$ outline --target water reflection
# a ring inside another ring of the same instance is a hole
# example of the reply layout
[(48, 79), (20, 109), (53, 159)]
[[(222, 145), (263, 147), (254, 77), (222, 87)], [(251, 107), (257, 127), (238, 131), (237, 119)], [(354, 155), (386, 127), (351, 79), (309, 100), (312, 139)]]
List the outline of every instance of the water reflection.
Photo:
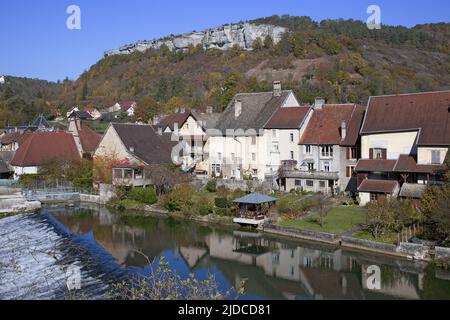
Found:
[[(147, 259), (140, 252), (146, 255), (151, 261), (163, 255), (181, 276), (188, 276), (191, 272), (200, 278), (205, 278), (211, 273), (215, 274), (222, 290), (226, 290), (231, 286), (237, 286), (242, 279), (246, 279), (246, 295), (242, 298), (275, 299), (372, 299), (389, 298), (411, 299), (434, 298), (450, 299), (450, 273), (441, 270), (437, 272), (423, 263), (393, 259), (387, 257), (355, 252), (346, 251), (339, 248), (277, 238), (254, 232), (223, 227), (201, 225), (172, 219), (144, 218), (126, 218), (113, 214), (104, 208), (81, 208), (69, 209), (54, 208), (50, 210), (55, 219), (76, 234), (93, 233), (96, 242), (126, 269), (145, 274), (150, 270)], [(371, 265), (378, 265), (381, 269), (381, 290), (368, 290), (366, 269)]]

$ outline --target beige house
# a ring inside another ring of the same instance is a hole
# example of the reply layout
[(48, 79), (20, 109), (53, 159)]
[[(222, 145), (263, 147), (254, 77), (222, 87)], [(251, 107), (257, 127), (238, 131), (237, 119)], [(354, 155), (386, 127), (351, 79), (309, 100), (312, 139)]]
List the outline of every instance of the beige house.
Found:
[(145, 167), (154, 164), (168, 164), (172, 163), (172, 149), (174, 144), (171, 140), (170, 135), (159, 132), (157, 128), (147, 125), (125, 124), (111, 124), (104, 135), (97, 148), (94, 154), (94, 163), (105, 158), (113, 161), (113, 168), (112, 181), (113, 185), (124, 185), (136, 187), (141, 187), (151, 185), (151, 180), (145, 176)]
[[(375, 201), (381, 196), (390, 195), (395, 196), (399, 195), (404, 198), (419, 199), (424, 189), (421, 185), (439, 184), (442, 178), (442, 172), (447, 167), (444, 163), (450, 144), (450, 91), (370, 97), (366, 114), (361, 131), (361, 157), (355, 169), (358, 175), (357, 179), (358, 189), (362, 206), (369, 201)], [(398, 183), (399, 190), (392, 187)], [(387, 179), (392, 183), (386, 183)]]

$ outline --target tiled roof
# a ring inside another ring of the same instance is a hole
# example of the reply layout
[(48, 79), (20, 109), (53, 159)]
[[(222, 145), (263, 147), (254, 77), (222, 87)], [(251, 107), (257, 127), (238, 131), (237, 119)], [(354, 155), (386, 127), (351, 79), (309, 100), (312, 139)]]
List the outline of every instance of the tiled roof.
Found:
[[(282, 91), (280, 96), (274, 96), (273, 92), (251, 93), (241, 93), (236, 95), (229, 104), (222, 114), (217, 125), (217, 129), (221, 130), (223, 135), (228, 130), (242, 130), (246, 131), (250, 129), (258, 130), (263, 129), (267, 122), (274, 113), (286, 100), (293, 91)], [(236, 119), (235, 114), (235, 103), (237, 100), (241, 101), (242, 107), (242, 112)]]
[(342, 146), (354, 146), (356, 145), (358, 140), (366, 109), (366, 107), (361, 105), (357, 105), (354, 109), (349, 122), (347, 125), (346, 136), (344, 140), (341, 143)]
[(398, 186), (398, 182), (393, 180), (381, 180), (369, 179), (365, 179), (361, 184), (358, 189), (359, 192), (367, 192), (382, 193), (386, 193), (386, 194), (394, 192), (395, 188)]
[(84, 111), (72, 111), (68, 118), (72, 118), (75, 117), (83, 120), (87, 119), (91, 119), (92, 118), (91, 116), (88, 112)]
[(446, 169), (446, 165), (418, 165), (414, 157), (413, 157), (409, 155), (400, 155), (398, 160), (394, 168), (395, 173), (396, 172), (405, 172), (428, 173), (432, 173), (439, 170), (444, 170)]
[(190, 110), (186, 110), (184, 113), (179, 112), (171, 114), (165, 116), (160, 119), (157, 125), (157, 127), (161, 127), (164, 129), (163, 130), (168, 127), (169, 127), (172, 132), (174, 128), (176, 122), (178, 124), (178, 128), (181, 128), (186, 121), (189, 117), (190, 116), (192, 116)]
[(298, 129), (301, 125), (304, 120), (310, 109), (309, 107), (280, 107), (273, 115), (265, 126), (266, 129)]
[(400, 191), (399, 196), (405, 198), (420, 199), (427, 188), (427, 185), (417, 184), (404, 183)]
[(450, 91), (437, 92), (371, 97), (368, 106), (363, 126), (361, 132), (363, 134), (415, 130), (419, 130), (418, 145), (450, 145)]
[(28, 135), (26, 138), (21, 141), (19, 149), (16, 152), (11, 162), (11, 165), (23, 167), (30, 166), (39, 166), (56, 159), (59, 160), (78, 160), (80, 157), (74, 140), (72, 134), (64, 132), (35, 132)]
[(24, 133), (20, 131), (15, 131), (13, 132), (4, 134), (1, 138), (0, 141), (2, 145), (9, 145), (15, 142), (18, 142)]
[(341, 129), (342, 121), (345, 121), (347, 125), (349, 124), (353, 113), (357, 106), (353, 104), (324, 104), (321, 109), (314, 110), (314, 112), (303, 135), (300, 140), (300, 144), (315, 145), (338, 145), (342, 142), (341, 135)]
[(121, 111), (124, 112), (128, 111), (136, 102), (134, 101), (123, 101), (121, 105)]
[(78, 128), (78, 130), (80, 141), (84, 152), (94, 152), (96, 149), (102, 138), (102, 136), (96, 132), (87, 125), (83, 123), (81, 123), (81, 128)]
[(148, 164), (172, 163), (171, 154), (173, 146), (178, 142), (171, 142), (171, 134), (167, 134), (159, 135), (156, 129), (152, 126), (146, 125), (124, 124), (111, 124), (119, 136), (127, 150), (141, 160)]
[(393, 171), (396, 164), (397, 160), (393, 160), (373, 159), (360, 159), (357, 164), (355, 168), (356, 173), (357, 172), (391, 172)]

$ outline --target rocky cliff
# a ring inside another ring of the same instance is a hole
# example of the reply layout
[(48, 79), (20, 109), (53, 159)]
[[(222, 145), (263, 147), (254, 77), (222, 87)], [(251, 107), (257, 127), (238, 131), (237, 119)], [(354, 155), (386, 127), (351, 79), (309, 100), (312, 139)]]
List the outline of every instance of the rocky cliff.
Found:
[(239, 24), (230, 24), (200, 32), (193, 32), (158, 40), (144, 41), (140, 41), (133, 44), (123, 46), (123, 47), (105, 52), (106, 56), (121, 54), (129, 54), (135, 51), (143, 52), (151, 48), (157, 49), (165, 44), (172, 50), (188, 49), (189, 46), (193, 46), (202, 45), (204, 49), (210, 49), (214, 48), (224, 50), (226, 50), (236, 45), (245, 50), (252, 50), (254, 41), (258, 38), (264, 40), (266, 36), (270, 36), (276, 44), (280, 40), (282, 35), (286, 30), (285, 28), (271, 25), (263, 24), (259, 25), (248, 23), (241, 23)]

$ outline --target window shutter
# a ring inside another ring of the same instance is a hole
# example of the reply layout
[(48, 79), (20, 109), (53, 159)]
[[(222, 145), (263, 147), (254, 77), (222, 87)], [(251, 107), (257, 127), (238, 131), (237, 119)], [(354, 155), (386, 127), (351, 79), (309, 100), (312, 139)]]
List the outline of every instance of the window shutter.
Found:
[(350, 147), (347, 147), (346, 150), (346, 159), (350, 159)]
[(374, 152), (373, 148), (370, 148), (369, 151), (369, 159), (373, 159), (374, 153)]
[(382, 149), (382, 159), (385, 159), (386, 161), (387, 157), (387, 149)]

